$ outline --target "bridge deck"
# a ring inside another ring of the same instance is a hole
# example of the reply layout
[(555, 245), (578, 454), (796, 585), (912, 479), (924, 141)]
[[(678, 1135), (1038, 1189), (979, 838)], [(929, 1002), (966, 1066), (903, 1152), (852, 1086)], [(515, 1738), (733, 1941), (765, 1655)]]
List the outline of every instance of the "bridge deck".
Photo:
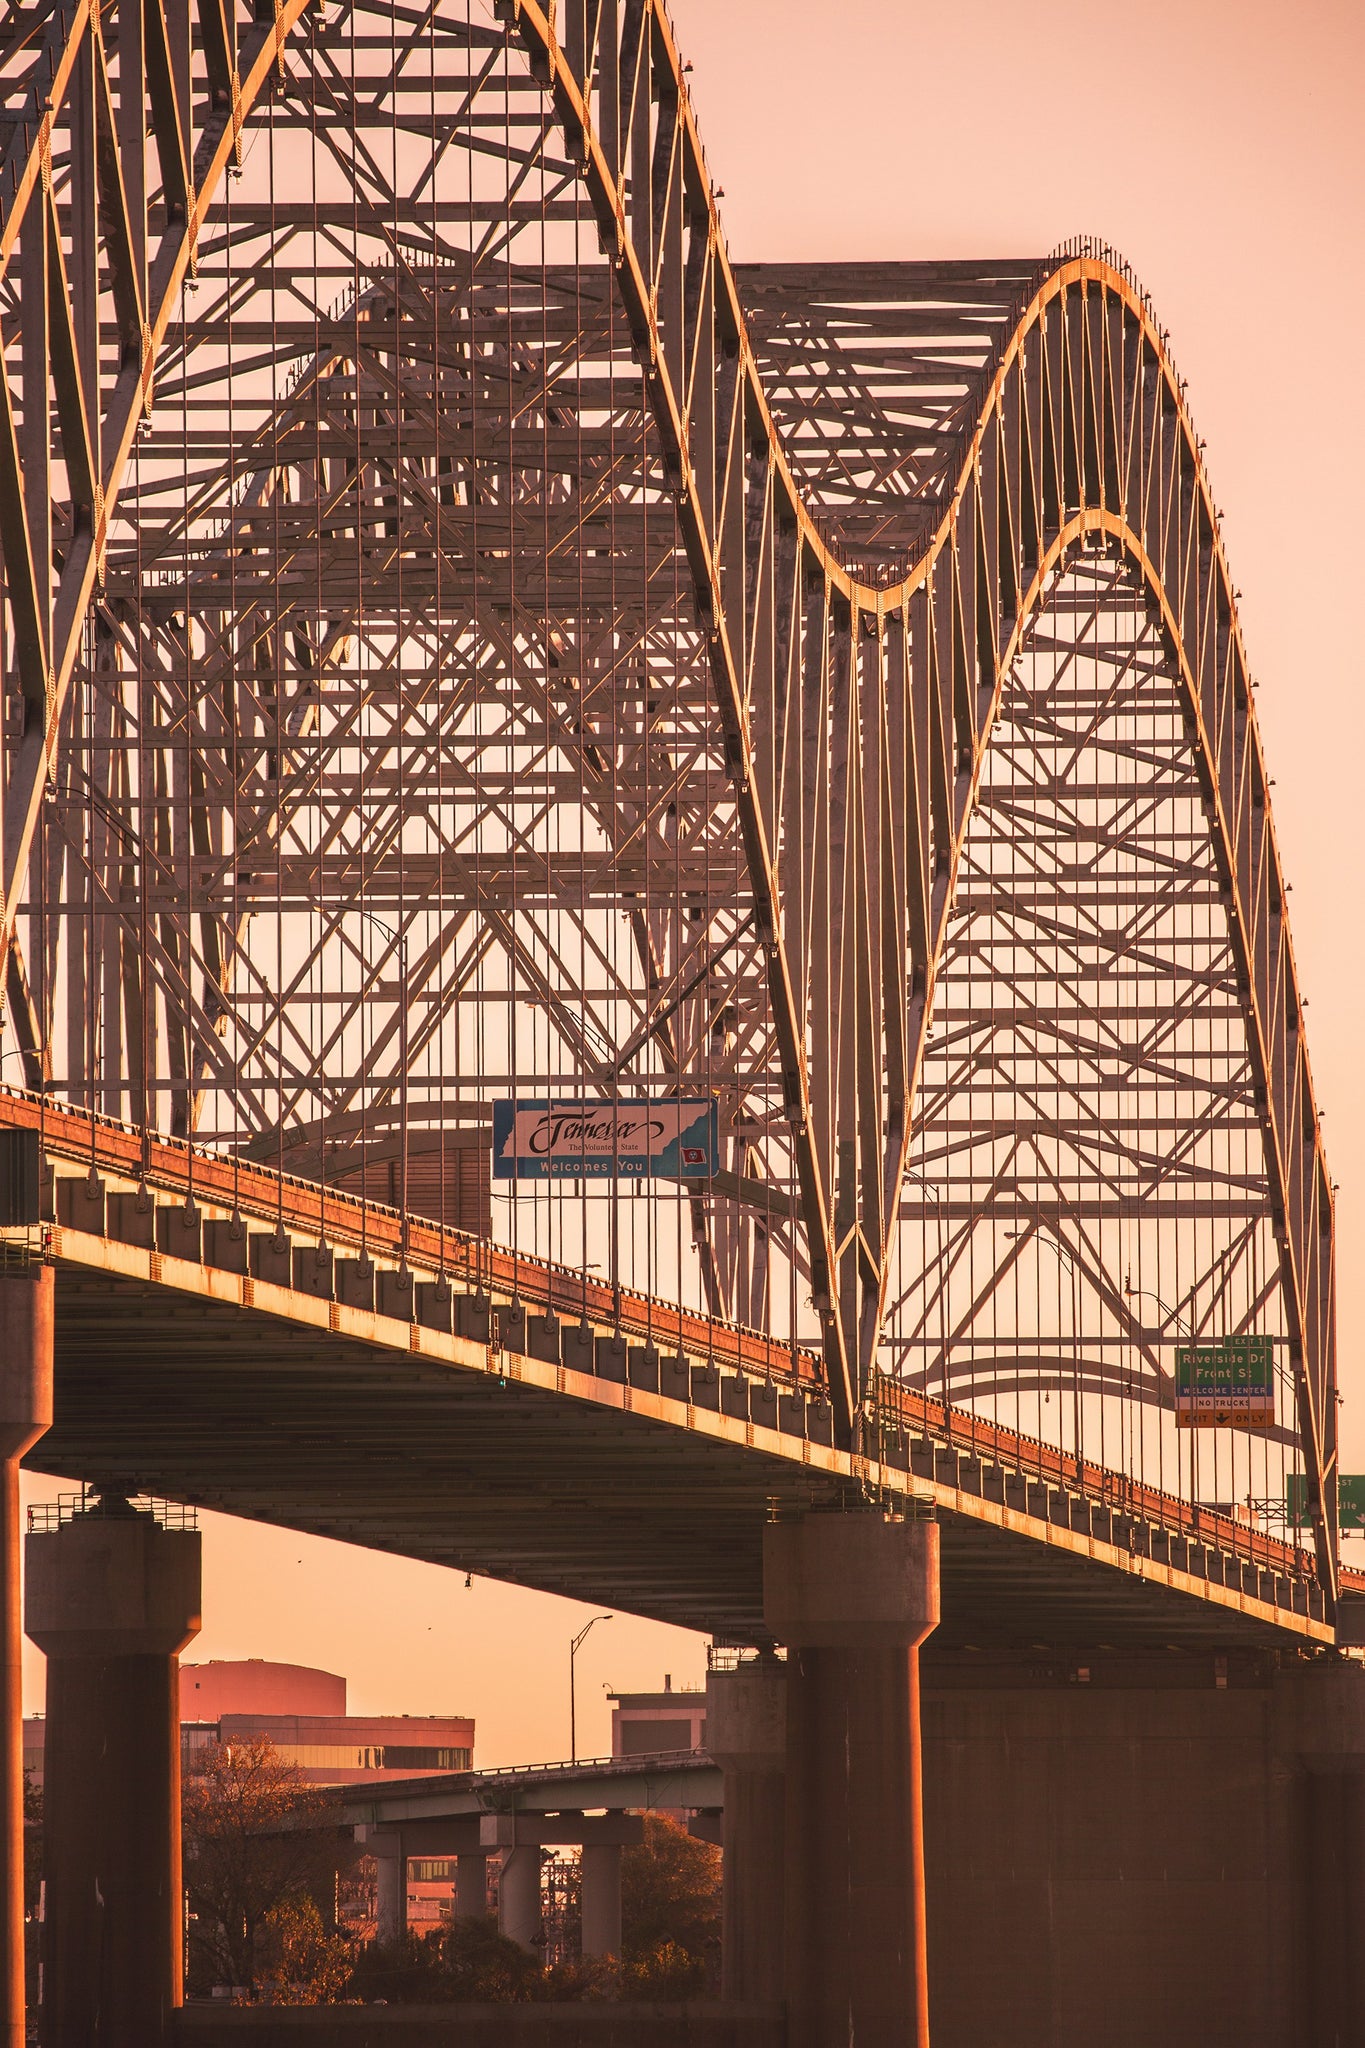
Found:
[[(276, 1176), (13, 1094), (0, 1099), (0, 1122), (36, 1127), (58, 1175), (46, 1240), (57, 1271), (57, 1418), (27, 1462), (35, 1469), (137, 1489), (620, 1607), (741, 1641), (761, 1641), (760, 1532), (769, 1515), (835, 1505), (868, 1484), (892, 1506), (937, 1513), (943, 1532), (944, 1645), (1333, 1641), (1308, 1555), (1234, 1522), (960, 1412), (899, 1393), (883, 1416), (879, 1457), (861, 1458), (835, 1446), (814, 1358), (635, 1295), (615, 1304), (609, 1288), (413, 1220), (407, 1261), (418, 1283), (453, 1275), (457, 1300), (478, 1286), (507, 1319), (513, 1299), (563, 1315), (547, 1357), (458, 1333), (447, 1310), (380, 1314), (396, 1283), (403, 1219)], [(296, 1285), (320, 1240), (334, 1252), (365, 1250), (381, 1272), (377, 1308)], [(188, 1234), (182, 1216), (191, 1188), (199, 1212)], [(206, 1263), (207, 1225), (240, 1225), (218, 1231)], [(92, 1166), (103, 1183), (97, 1200), (86, 1191)]]
[(719, 1808), (723, 1801), (722, 1771), (704, 1750), (660, 1752), (530, 1766), (421, 1776), (346, 1787), (339, 1797), (344, 1820), (378, 1827), (417, 1822), (467, 1818), (497, 1812), (535, 1813), (612, 1812)]

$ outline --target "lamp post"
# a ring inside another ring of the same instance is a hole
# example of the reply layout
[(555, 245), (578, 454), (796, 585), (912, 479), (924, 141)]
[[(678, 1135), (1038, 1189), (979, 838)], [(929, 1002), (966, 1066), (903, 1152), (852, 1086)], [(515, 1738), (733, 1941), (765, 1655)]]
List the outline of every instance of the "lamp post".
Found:
[[(1071, 1317), (1073, 1384), (1073, 1452), (1079, 1481), (1082, 1458), (1082, 1411), (1080, 1381), (1081, 1350), (1080, 1321), (1080, 1275), (1074, 1256), (1069, 1248), (1061, 1239), (1041, 1235), (1040, 1241), (1049, 1245), (1067, 1269), (1071, 1287)], [(1101, 1428), (1103, 1432), (1103, 1396), (1101, 1391)]]
[(570, 1641), (570, 1699), (571, 1761), (576, 1761), (576, 1693), (575, 1662), (578, 1651), (589, 1633), (598, 1621), (609, 1621), (614, 1617), (607, 1612), (591, 1617)]
[[(1039, 1223), (1034, 1223), (1025, 1230), (1005, 1232), (1007, 1238), (1031, 1237), (1033, 1242), (1052, 1251), (1067, 1271), (1071, 1288), (1071, 1325), (1073, 1384), (1073, 1453), (1078, 1479), (1082, 1462), (1081, 1443), (1080, 1339), (1079, 1325), (1080, 1303), (1080, 1275), (1073, 1253), (1065, 1241), (1044, 1231)], [(1059, 1451), (1064, 1448), (1062, 1431), (1059, 1418)], [(1059, 1407), (1061, 1390), (1059, 1386)]]
[[(937, 1246), (935, 1291), (937, 1297), (938, 1319), (940, 1389), (946, 1417), (948, 1402), (948, 1378), (946, 1300), (947, 1277), (944, 1260), (944, 1221), (943, 1210), (944, 1196), (942, 1188), (919, 1173), (907, 1168), (904, 1177), (930, 1195), (933, 1201)], [(928, 1391), (930, 1375), (927, 1365), (924, 1372), (924, 1391)]]
[[(1169, 1323), (1173, 1324), (1177, 1333), (1192, 1344), (1196, 1338), (1193, 1315), (1183, 1316), (1152, 1290), (1134, 1287), (1129, 1270), (1125, 1275), (1123, 1292), (1126, 1300), (1137, 1303), (1144, 1299), (1155, 1303)], [(1189, 1432), (1190, 1490), (1192, 1498), (1198, 1494), (1199, 1431), (1192, 1428)], [(1134, 1324), (1141, 1329), (1136, 1312), (1130, 1311)], [(1177, 1472), (1179, 1468), (1179, 1452), (1177, 1447)]]
[(400, 1186), (403, 1263), (406, 1268), (409, 1237), (408, 1199), (408, 1005), (409, 997), (407, 935), (401, 927), (396, 929), (364, 905), (359, 905), (360, 914), (374, 924), (396, 944), (399, 958), (400, 993), (399, 1000)]
[(1175, 1326), (1179, 1334), (1186, 1337), (1191, 1342), (1195, 1341), (1192, 1321), (1170, 1306), (1157, 1294), (1151, 1290), (1133, 1287), (1130, 1274), (1126, 1274), (1123, 1292), (1126, 1299), (1131, 1300), (1146, 1299), (1155, 1303)]

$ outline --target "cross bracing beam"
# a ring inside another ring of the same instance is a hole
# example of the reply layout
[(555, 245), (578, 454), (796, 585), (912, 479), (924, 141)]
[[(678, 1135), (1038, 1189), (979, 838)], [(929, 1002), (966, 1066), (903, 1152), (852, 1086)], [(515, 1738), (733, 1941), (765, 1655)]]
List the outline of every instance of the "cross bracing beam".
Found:
[[(994, 1243), (948, 1242), (963, 1207), (1028, 1235), (1035, 1319), (1105, 1343), (1126, 1288), (1158, 1280), (1167, 1351), (1145, 1359), (1154, 1385), (1179, 1326), (1263, 1328), (1282, 1347), (1329, 1588), (1333, 1556), (1332, 1210), (1237, 615), (1199, 452), (1163, 338), (1123, 268), (1101, 251), (1024, 264), (731, 269), (667, 20), (654, 5), (519, 1), (503, 17), (285, 5), (269, 24), (168, 13), (144, 77), (120, 60), (127, 1), (39, 14), (10, 42), (4, 81), (14, 119), (0, 186), (0, 331), (9, 427), (0, 435), (8, 683), (24, 708), (6, 760), (5, 928), (30, 1075), (229, 1144), (375, 1110), (375, 1142), (389, 1143), (405, 1006), (437, 1100), (517, 1075), (597, 1086), (623, 1043), (642, 1087), (715, 1090), (727, 1107), (728, 1172), (800, 1214), (791, 1317), (816, 1314), (835, 1407), (851, 1439), (903, 1323), (945, 1290), (910, 1281), (906, 1193), (946, 1181), (943, 1247), (917, 1259), (948, 1267), (942, 1324), (974, 1352), (1021, 1260)], [(710, 1300), (753, 1320), (772, 1314), (771, 1239), (761, 1254), (742, 1203), (692, 1205), (694, 1236), (712, 1232)], [(1147, 1255), (1104, 1240), (1109, 1217), (1139, 1205), (1153, 1222), (1193, 1227)], [(1257, 1197), (1263, 1228), (1242, 1242), (1230, 1195)], [(1037, 1279), (1039, 1243), (1076, 1297)], [(255, 138), (236, 188), (223, 183), (241, 137)], [(720, 961), (726, 917), (747, 941)]]

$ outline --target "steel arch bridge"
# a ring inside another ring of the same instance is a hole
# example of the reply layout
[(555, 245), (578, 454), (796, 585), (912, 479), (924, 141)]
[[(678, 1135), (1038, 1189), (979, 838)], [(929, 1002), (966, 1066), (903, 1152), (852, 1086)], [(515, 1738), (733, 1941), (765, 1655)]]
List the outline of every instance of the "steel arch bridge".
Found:
[[(752, 1333), (764, 1371), (822, 1385), (835, 1444), (865, 1457), (892, 1416), (957, 1413), (1228, 1516), (1299, 1502), (1329, 1618), (1337, 1582), (1333, 1215), (1248, 664), (1200, 446), (1164, 335), (1126, 265), (1088, 243), (1036, 262), (781, 266), (731, 264), (673, 33), (653, 0), (433, 1), (71, 0), (13, 10), (0, 34), (0, 540), (4, 577), (4, 913), (8, 1122), (38, 1125), (72, 1204), (83, 1164), (284, 1222), (311, 1183), (321, 1261), (341, 1210), (402, 1275), (421, 1234), (438, 1275), (650, 1337), (666, 1304), (712, 1333)], [(489, 1182), (493, 1100), (602, 1102), (714, 1101), (724, 1150), (707, 1178), (663, 1184)], [(1277, 1369), (1274, 1424), (1205, 1433), (1174, 1428), (1175, 1349), (1244, 1335), (1271, 1339)]]

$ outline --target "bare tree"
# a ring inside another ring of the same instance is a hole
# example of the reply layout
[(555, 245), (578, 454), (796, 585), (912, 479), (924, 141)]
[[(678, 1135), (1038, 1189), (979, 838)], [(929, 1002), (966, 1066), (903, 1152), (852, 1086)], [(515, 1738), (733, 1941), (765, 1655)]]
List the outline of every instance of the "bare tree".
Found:
[(328, 1789), (307, 1784), (296, 1767), (282, 1759), (270, 1739), (213, 1746), (186, 1785), (183, 1798), (185, 1869), (191, 1909), (191, 1981), (197, 1988), (223, 1982), (254, 1992), (257, 1987), (260, 1937), (266, 1917), (287, 1901), (310, 1897), (324, 1904), (330, 1921), (339, 1865), (351, 1856), (338, 1828), (334, 1796)]

